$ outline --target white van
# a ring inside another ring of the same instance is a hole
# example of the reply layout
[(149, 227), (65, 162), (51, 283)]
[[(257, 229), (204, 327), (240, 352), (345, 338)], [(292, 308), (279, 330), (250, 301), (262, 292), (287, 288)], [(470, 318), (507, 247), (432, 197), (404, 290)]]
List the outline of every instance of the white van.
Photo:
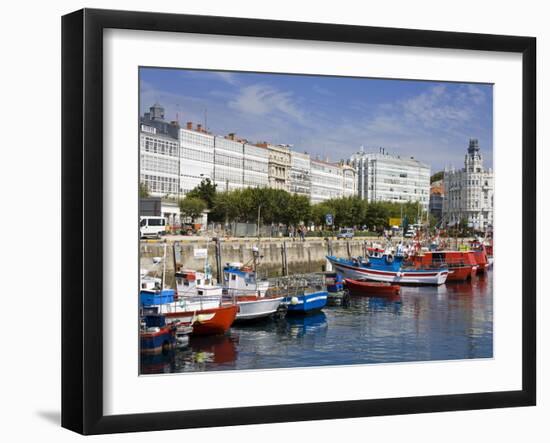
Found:
[(166, 218), (159, 216), (140, 216), (140, 238), (149, 237), (154, 237), (159, 238), (166, 233)]

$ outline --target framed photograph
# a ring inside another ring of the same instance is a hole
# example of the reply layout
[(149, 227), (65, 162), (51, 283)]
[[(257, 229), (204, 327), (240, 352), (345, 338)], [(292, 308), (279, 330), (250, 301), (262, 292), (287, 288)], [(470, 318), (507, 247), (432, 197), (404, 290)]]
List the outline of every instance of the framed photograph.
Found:
[(536, 404), (536, 162), (536, 38), (234, 18), (84, 9), (62, 17), (62, 426), (83, 434), (95, 434), (522, 406)]

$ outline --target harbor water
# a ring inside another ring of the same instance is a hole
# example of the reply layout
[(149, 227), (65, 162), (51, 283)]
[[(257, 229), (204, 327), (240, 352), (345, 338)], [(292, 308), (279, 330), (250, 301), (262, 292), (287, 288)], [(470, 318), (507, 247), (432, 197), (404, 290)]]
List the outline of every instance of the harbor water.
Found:
[(393, 299), (352, 296), (345, 305), (327, 306), (321, 311), (304, 316), (275, 317), (252, 323), (235, 324), (225, 335), (217, 336), (191, 337), (187, 346), (162, 355), (141, 357), (141, 374), (150, 374), (207, 371), (268, 369), (322, 366), (484, 358), (493, 358), (493, 303), (492, 270), (485, 275), (476, 276), (471, 283), (450, 282), (440, 286), (403, 286), (400, 295)]

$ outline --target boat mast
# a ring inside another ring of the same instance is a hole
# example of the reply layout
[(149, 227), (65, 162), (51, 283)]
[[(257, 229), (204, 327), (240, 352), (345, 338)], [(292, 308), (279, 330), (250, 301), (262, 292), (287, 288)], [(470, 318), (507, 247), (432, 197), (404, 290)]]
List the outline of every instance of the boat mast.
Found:
[(163, 269), (161, 283), (161, 290), (165, 289), (164, 288), (165, 282), (166, 264), (166, 258), (167, 244), (165, 239), (164, 241), (163, 262)]
[(211, 284), (211, 274), (208, 270), (208, 249), (209, 239), (208, 237), (206, 244), (206, 251), (204, 265), (205, 282), (205, 284), (207, 279), (210, 284)]

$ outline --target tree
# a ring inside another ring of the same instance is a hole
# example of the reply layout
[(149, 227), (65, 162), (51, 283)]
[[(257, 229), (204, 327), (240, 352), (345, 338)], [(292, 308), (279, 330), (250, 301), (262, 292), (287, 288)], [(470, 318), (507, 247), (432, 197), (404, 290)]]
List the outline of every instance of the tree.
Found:
[(289, 205), (286, 211), (286, 221), (288, 225), (297, 225), (302, 222), (306, 223), (309, 221), (311, 213), (311, 206), (308, 197), (301, 195), (291, 195), (289, 199)]
[(179, 207), (181, 214), (185, 217), (190, 217), (193, 224), (197, 217), (201, 216), (205, 209), (207, 209), (207, 205), (206, 202), (199, 198), (193, 197), (187, 197), (179, 201)]
[(150, 196), (149, 189), (146, 183), (142, 182), (140, 182), (139, 185), (139, 197), (142, 198), (146, 198)]
[(310, 212), (310, 221), (314, 223), (317, 226), (325, 226), (325, 218), (326, 214), (332, 214), (333, 210), (326, 202), (322, 202), (311, 206)]
[(390, 214), (390, 204), (383, 202), (373, 202), (369, 203), (366, 209), (365, 223), (369, 228), (369, 229), (374, 231), (381, 232), (388, 226)]
[(444, 171), (439, 171), (432, 175), (430, 179), (430, 183), (432, 183), (436, 181), (442, 180), (444, 176)]
[(202, 200), (207, 203), (208, 209), (212, 209), (214, 205), (214, 201), (216, 193), (216, 189), (217, 185), (213, 184), (209, 178), (207, 178), (202, 180), (200, 184), (193, 189), (187, 193), (187, 197), (198, 198)]

